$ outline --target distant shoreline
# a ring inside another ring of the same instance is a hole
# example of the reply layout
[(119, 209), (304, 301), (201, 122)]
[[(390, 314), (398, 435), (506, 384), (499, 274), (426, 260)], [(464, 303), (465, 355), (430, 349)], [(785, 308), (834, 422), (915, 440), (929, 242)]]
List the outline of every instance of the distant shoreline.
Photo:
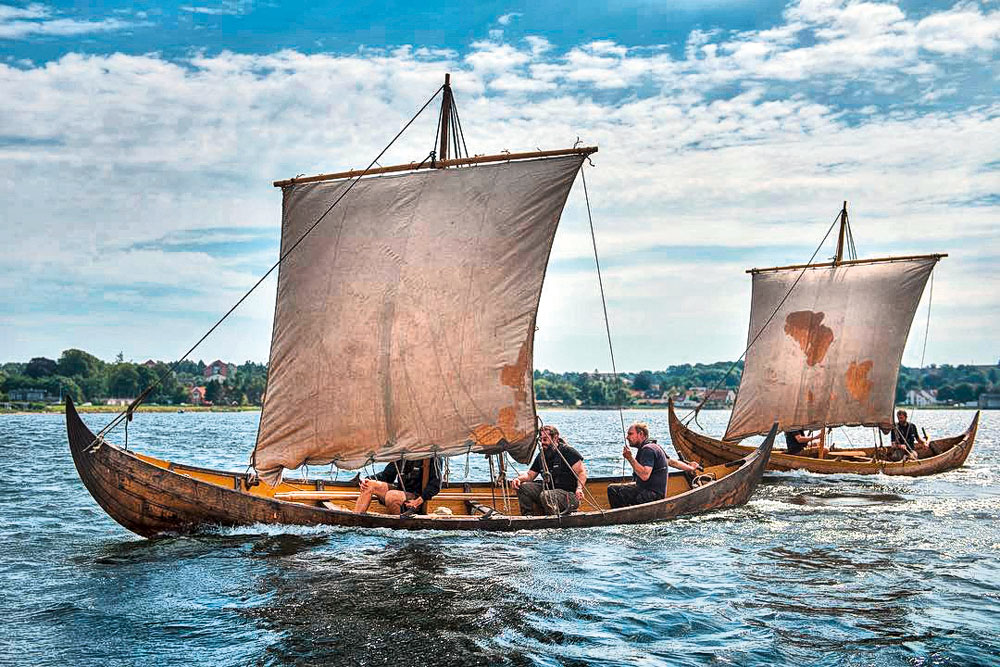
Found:
[[(138, 413), (162, 413), (195, 412), (245, 412), (260, 411), (260, 406), (141, 406), (134, 411)], [(0, 409), (0, 415), (58, 414), (65, 414), (65, 407), (61, 404), (50, 406), (41, 410), (8, 410)], [(80, 413), (120, 413), (124, 411), (124, 406), (105, 405), (89, 406), (82, 406), (76, 405), (76, 410)]]
[[(135, 413), (166, 413), (209, 412), (222, 413), (245, 412), (260, 412), (261, 406), (157, 406), (142, 406), (136, 409)], [(8, 410), (0, 409), (0, 415), (14, 415), (65, 414), (64, 405), (54, 405), (42, 410)], [(569, 410), (594, 411), (617, 411), (617, 406), (537, 406), (536, 411)], [(123, 412), (123, 406), (108, 406), (76, 406), (79, 413), (111, 413), (115, 414)], [(982, 409), (974, 406), (920, 406), (900, 405), (896, 407), (914, 410), (977, 410)], [(667, 405), (639, 405), (622, 406), (622, 410), (647, 410), (658, 411), (667, 409)], [(732, 408), (703, 408), (702, 411), (724, 411)], [(691, 408), (676, 408), (683, 413)]]

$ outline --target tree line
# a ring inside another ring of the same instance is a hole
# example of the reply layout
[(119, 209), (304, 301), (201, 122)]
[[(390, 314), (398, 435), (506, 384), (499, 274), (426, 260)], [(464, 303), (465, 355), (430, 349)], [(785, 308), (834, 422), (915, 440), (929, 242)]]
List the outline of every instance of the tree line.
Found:
[(536, 400), (556, 400), (569, 405), (598, 406), (631, 405), (637, 400), (634, 392), (641, 392), (648, 397), (659, 397), (665, 394), (677, 394), (695, 387), (713, 388), (721, 382), (720, 388), (733, 388), (738, 387), (743, 364), (739, 361), (728, 375), (732, 362), (719, 362), (707, 364), (684, 364), (671, 366), (659, 371), (622, 372), (618, 374), (618, 387), (616, 392), (614, 375), (607, 373), (595, 373), (579, 372), (555, 373), (548, 370), (535, 370), (534, 375)]
[[(172, 363), (139, 364), (124, 360), (121, 354), (110, 363), (80, 349), (67, 349), (55, 360), (43, 357), (33, 358), (27, 362), (11, 362), (0, 365), (0, 400), (9, 400), (10, 392), (21, 389), (37, 389), (52, 397), (70, 396), (77, 402), (98, 402), (111, 398), (134, 398), (145, 388), (158, 382), (146, 403), (173, 405), (190, 402), (190, 386), (205, 386), (206, 399), (216, 405), (260, 405), (265, 391), (267, 365), (250, 361), (237, 366), (235, 372), (224, 382), (204, 382), (205, 362), (183, 359), (171, 373)], [(619, 373), (617, 379), (610, 373), (534, 371), (535, 396), (537, 400), (556, 401), (566, 405), (599, 406), (632, 405), (638, 392), (647, 397), (681, 394), (696, 387), (734, 389), (739, 386), (743, 363), (721, 362), (672, 365), (664, 369)], [(911, 389), (937, 390), (938, 401), (960, 403), (975, 401), (982, 392), (1000, 392), (1000, 367), (932, 365), (921, 369), (901, 366), (896, 393), (896, 403), (904, 403)]]
[(172, 405), (190, 402), (190, 387), (205, 386), (206, 399), (214, 404), (260, 405), (266, 382), (266, 365), (248, 361), (236, 367), (236, 371), (224, 382), (212, 381), (205, 384), (203, 375), (206, 365), (203, 361), (182, 360), (172, 372), (173, 362), (136, 363), (124, 360), (121, 352), (113, 362), (107, 362), (81, 349), (67, 349), (55, 360), (44, 357), (33, 358), (27, 362), (10, 362), (0, 365), (0, 399), (9, 400), (11, 392), (18, 390), (40, 390), (50, 397), (60, 398), (69, 395), (77, 402), (102, 402), (112, 398), (135, 398), (148, 386), (155, 385), (146, 401), (151, 404)]

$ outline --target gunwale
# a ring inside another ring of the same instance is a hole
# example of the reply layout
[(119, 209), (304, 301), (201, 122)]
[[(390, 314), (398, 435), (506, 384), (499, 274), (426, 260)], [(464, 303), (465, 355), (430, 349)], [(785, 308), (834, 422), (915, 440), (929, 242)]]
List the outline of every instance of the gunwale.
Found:
[[(834, 458), (819, 459), (812, 457), (787, 454), (781, 450), (772, 450), (767, 469), (774, 471), (804, 470), (822, 474), (879, 474), (905, 476), (924, 476), (942, 473), (960, 467), (967, 458), (974, 444), (981, 412), (977, 411), (968, 429), (963, 434), (932, 440), (935, 445), (950, 445), (948, 449), (940, 454), (916, 461), (889, 462), (874, 459), (875, 447), (852, 447), (850, 451), (862, 451), (871, 461), (851, 460), (841, 460)], [(686, 458), (700, 462), (704, 465), (715, 465), (744, 456), (752, 447), (716, 439), (696, 432), (684, 425), (677, 416), (672, 401), (668, 405), (668, 422), (673, 446)]]
[[(624, 508), (580, 512), (564, 516), (526, 516), (499, 514), (486, 519), (474, 516), (438, 516), (422, 515), (406, 518), (374, 513), (358, 514), (345, 510), (278, 499), (265, 495), (268, 489), (247, 486), (243, 475), (164, 461), (121, 448), (105, 440), (98, 441), (79, 416), (70, 397), (66, 401), (67, 433), (71, 452), (82, 482), (101, 507), (119, 524), (144, 537), (192, 532), (209, 525), (231, 526), (261, 524), (326, 525), (365, 528), (507, 531), (649, 523), (707, 511), (738, 506), (746, 503), (762, 478), (776, 433), (776, 426), (760, 446), (737, 461), (718, 466), (729, 472), (714, 482), (673, 494), (660, 501)], [(286, 480), (269, 493), (315, 485), (319, 480)], [(622, 478), (615, 477), (588, 479), (588, 488), (599, 489)], [(325, 485), (348, 488), (349, 481)], [(671, 477), (675, 484), (684, 477), (676, 472)], [(451, 484), (448, 488), (468, 488), (465, 484)], [(472, 488), (491, 488), (489, 482)]]

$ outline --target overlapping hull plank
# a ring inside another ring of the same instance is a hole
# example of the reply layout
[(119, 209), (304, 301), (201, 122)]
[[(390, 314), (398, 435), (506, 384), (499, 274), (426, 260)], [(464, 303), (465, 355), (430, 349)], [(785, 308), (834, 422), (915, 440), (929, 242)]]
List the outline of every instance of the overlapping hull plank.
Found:
[[(351, 481), (288, 480), (273, 488), (263, 484), (247, 488), (241, 474), (176, 464), (127, 451), (105, 441), (92, 445), (96, 437), (81, 420), (71, 400), (67, 399), (66, 415), (69, 444), (80, 477), (97, 502), (115, 520), (129, 530), (143, 536), (194, 531), (209, 525), (233, 526), (259, 524), (332, 525), (377, 528), (501, 531), (646, 523), (696, 513), (742, 505), (748, 500), (762, 477), (773, 443), (775, 432), (739, 461), (708, 468), (719, 478), (714, 482), (692, 489), (683, 474), (671, 474), (667, 499), (643, 505), (612, 510), (607, 505), (607, 485), (621, 480), (617, 478), (588, 479), (587, 489), (601, 507), (585, 502), (581, 512), (566, 516), (526, 517), (505, 514), (517, 510), (516, 498), (508, 497), (508, 508), (504, 505), (502, 491), (488, 483), (448, 484), (429, 504), (428, 511), (447, 506), (454, 515), (423, 515), (405, 518), (374, 512), (359, 515), (350, 511), (357, 488)], [(469, 500), (496, 510), (489, 519), (468, 515)]]
[[(909, 476), (924, 476), (940, 473), (960, 467), (969, 455), (974, 443), (980, 416), (978, 410), (968, 430), (961, 435), (932, 441), (932, 446), (943, 453), (916, 461), (889, 462), (875, 459), (875, 447), (851, 448), (850, 452), (862, 456), (840, 456), (836, 450), (828, 452), (826, 458), (820, 459), (813, 456), (791, 455), (779, 450), (772, 451), (767, 468), (776, 471), (803, 470), (824, 474), (879, 474)], [(721, 464), (744, 457), (755, 448), (719, 440), (695, 432), (680, 422), (671, 403), (669, 407), (669, 425), (673, 445), (684, 457), (707, 466)]]

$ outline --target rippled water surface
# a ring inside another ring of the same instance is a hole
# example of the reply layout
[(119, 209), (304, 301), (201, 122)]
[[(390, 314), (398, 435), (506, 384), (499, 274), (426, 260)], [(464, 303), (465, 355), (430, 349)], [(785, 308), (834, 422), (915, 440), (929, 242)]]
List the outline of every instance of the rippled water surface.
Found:
[[(1000, 451), (997, 413), (984, 413), (976, 447), (963, 469), (924, 479), (769, 473), (747, 507), (655, 525), (488, 535), (265, 527), (212, 530), (197, 536), (142, 540), (117, 525), (96, 505), (76, 476), (60, 416), (0, 415), (0, 532), (0, 593), (3, 612), (0, 663), (41, 665), (288, 664), (400, 665), (757, 664), (938, 665), (996, 664), (1000, 653)], [(257, 413), (139, 414), (130, 430), (130, 443), (141, 451), (193, 464), (243, 470), (256, 431)], [(592, 474), (620, 473), (617, 412), (547, 411), (541, 414), (586, 455)], [(963, 432), (974, 414), (967, 411), (920, 411), (915, 420), (935, 437)], [(646, 418), (662, 441), (667, 441), (666, 412), (633, 413), (625, 419)], [(709, 434), (723, 430), (728, 413), (710, 411), (699, 419)], [(870, 434), (856, 430), (836, 433), (840, 443), (870, 440)], [(464, 477), (465, 460), (451, 462), (451, 479)], [(485, 477), (481, 460), (472, 459), (470, 477)], [(93, 414), (85, 419), (95, 429), (110, 416)]]

